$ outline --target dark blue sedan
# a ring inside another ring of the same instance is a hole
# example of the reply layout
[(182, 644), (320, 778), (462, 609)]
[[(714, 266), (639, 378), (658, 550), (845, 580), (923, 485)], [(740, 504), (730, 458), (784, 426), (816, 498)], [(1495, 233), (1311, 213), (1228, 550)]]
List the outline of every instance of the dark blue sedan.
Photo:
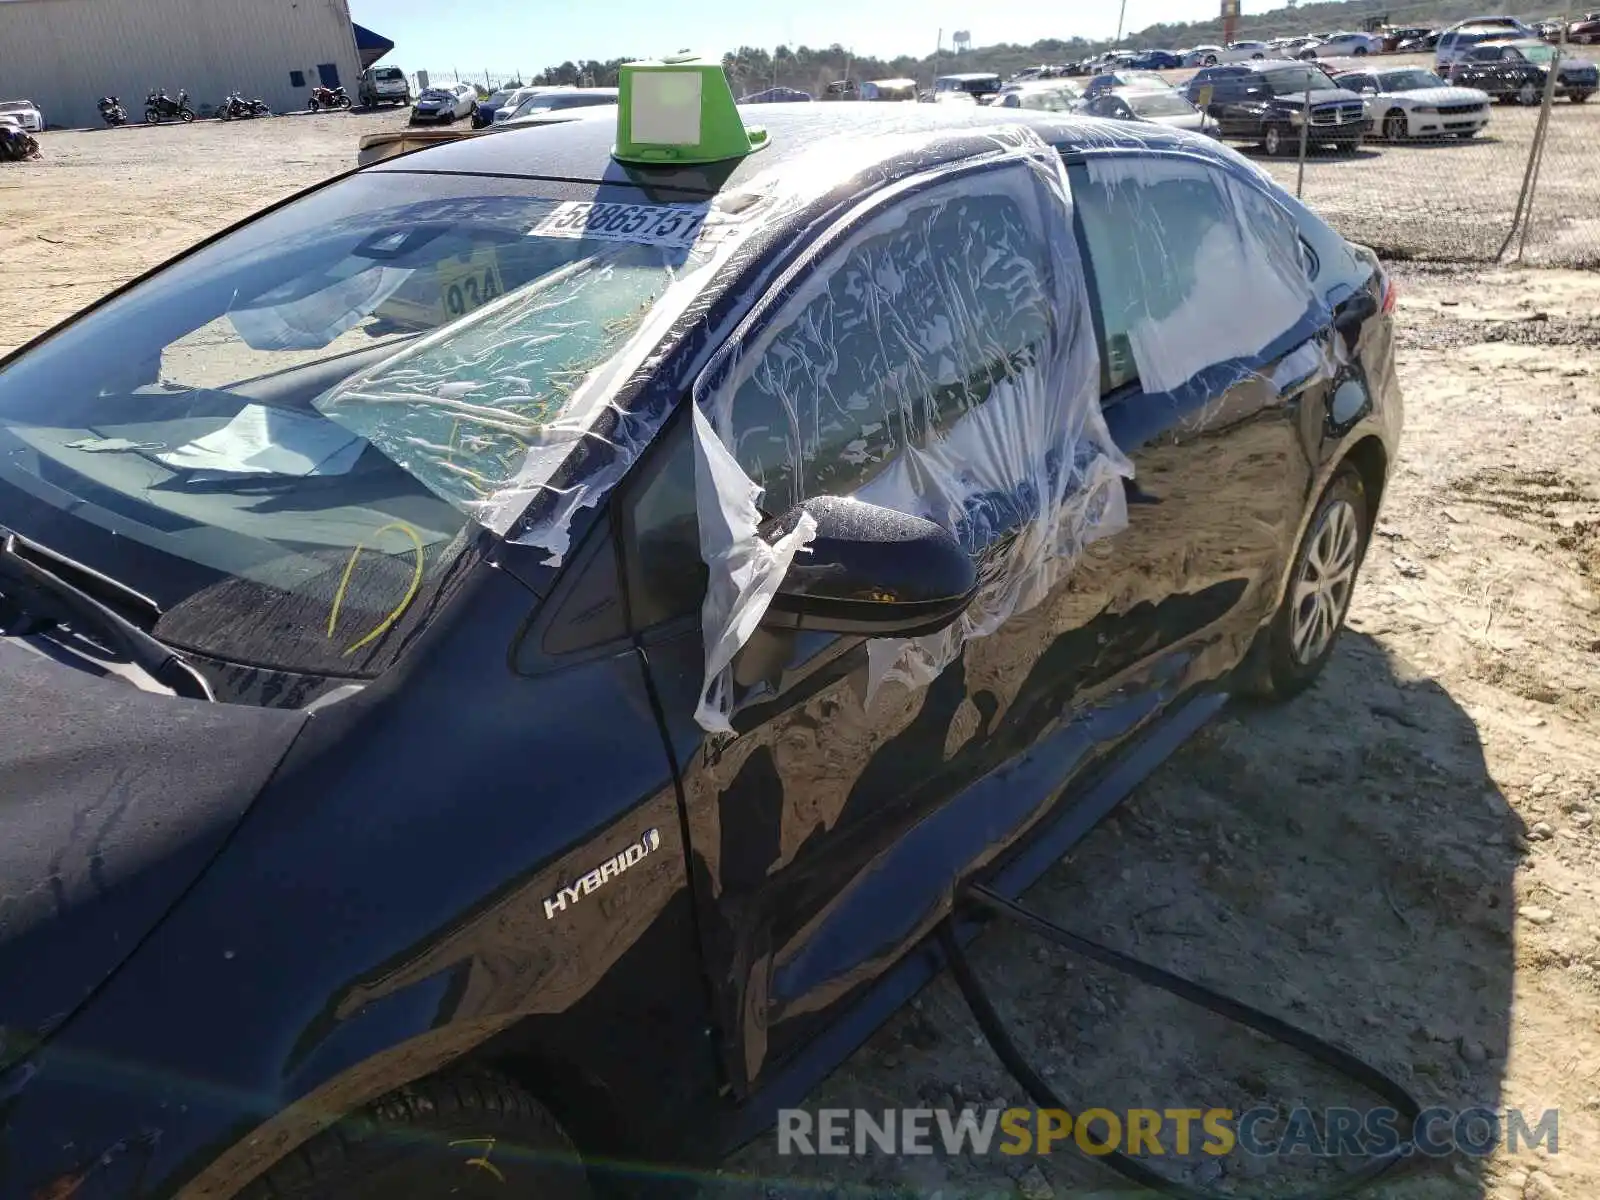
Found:
[(1401, 436), (1389, 284), (1383, 269), (1230, 149), (1178, 130), (970, 105), (774, 105), (747, 131), (732, 100), (697, 115), (669, 62), (625, 83), (618, 121), (576, 121), (428, 147), (331, 180), (200, 245), (0, 362), (0, 1196), (88, 1199), (185, 1195), (308, 1200), (581, 1197), (608, 1163), (655, 1178), (718, 1159), (794, 1103), (939, 969), (929, 941), (969, 882), (1015, 896), (1236, 694), (1289, 698), (1313, 685), (1334, 652)]
[(1142, 51), (1133, 59), (1130, 65), (1136, 69), (1147, 70), (1162, 70), (1177, 69), (1183, 66), (1182, 58), (1171, 51), (1158, 49)]

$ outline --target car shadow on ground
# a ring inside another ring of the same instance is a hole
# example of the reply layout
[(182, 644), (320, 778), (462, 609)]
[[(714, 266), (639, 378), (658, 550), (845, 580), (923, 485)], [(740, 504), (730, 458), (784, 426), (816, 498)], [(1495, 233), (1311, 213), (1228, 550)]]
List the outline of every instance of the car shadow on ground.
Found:
[[(1381, 157), (1381, 150), (1375, 148), (1370, 142), (1351, 153), (1343, 153), (1323, 147), (1313, 146), (1309, 148), (1306, 158), (1308, 165), (1313, 164), (1367, 161)], [(1243, 144), (1236, 146), (1246, 157), (1263, 162), (1294, 165), (1298, 159), (1298, 146), (1294, 153), (1276, 156), (1269, 155), (1261, 144)]]
[[(1406, 1087), (1423, 1106), (1500, 1110), (1513, 984), (1513, 875), (1525, 847), (1522, 825), (1490, 779), (1474, 723), (1444, 688), (1395, 661), (1370, 637), (1347, 632), (1319, 685), (1288, 705), (1236, 705), (1194, 739), (1022, 898), (1050, 920), (1278, 1016), (1352, 1051)], [(1385, 1103), (1300, 1056), (1211, 1014), (1008, 927), (995, 926), (977, 941), (972, 959), (1014, 1037), (1073, 1110), (1278, 1109), (1280, 1118), (1257, 1127), (1269, 1138), (1283, 1135), (1289, 1111), (1305, 1105), (1323, 1137), (1328, 1108), (1372, 1109)], [(891, 1156), (875, 1152), (827, 1158), (780, 1156), (770, 1133), (735, 1156), (710, 1191), (770, 1197), (840, 1188), (852, 1193), (1110, 1195), (1128, 1184), (1064, 1142), (1050, 1155)], [(945, 973), (803, 1103), (804, 1108), (1006, 1107), (1030, 1103), (988, 1049), (953, 983)], [(1147, 1165), (1185, 1183), (1259, 1196), (1296, 1194), (1335, 1180), (1351, 1163), (1298, 1151), (1287, 1156), (1203, 1153), (1198, 1132), (1188, 1154), (1178, 1153), (1168, 1124), (1163, 1156), (1143, 1155)], [(1383, 1179), (1365, 1196), (1487, 1196), (1485, 1160), (1459, 1151)]]

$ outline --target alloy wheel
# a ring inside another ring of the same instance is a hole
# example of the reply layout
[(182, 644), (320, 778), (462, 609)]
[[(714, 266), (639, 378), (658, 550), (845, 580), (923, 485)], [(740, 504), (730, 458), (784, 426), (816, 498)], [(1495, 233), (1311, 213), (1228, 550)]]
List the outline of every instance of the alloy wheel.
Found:
[(1324, 653), (1343, 622), (1352, 594), (1360, 542), (1355, 508), (1348, 501), (1339, 500), (1327, 507), (1317, 528), (1311, 533), (1299, 575), (1293, 584), (1290, 641), (1294, 656), (1301, 665), (1313, 663)]

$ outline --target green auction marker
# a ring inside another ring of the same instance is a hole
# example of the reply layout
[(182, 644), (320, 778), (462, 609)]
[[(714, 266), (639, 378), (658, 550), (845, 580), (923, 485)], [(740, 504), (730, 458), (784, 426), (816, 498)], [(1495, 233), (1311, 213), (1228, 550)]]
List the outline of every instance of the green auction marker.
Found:
[(720, 64), (702, 62), (689, 55), (656, 61), (628, 63), (620, 67), (617, 140), (612, 156), (619, 162), (643, 165), (689, 165), (713, 163), (746, 156), (768, 145), (768, 133), (760, 127), (746, 127), (740, 116), (732, 90)]

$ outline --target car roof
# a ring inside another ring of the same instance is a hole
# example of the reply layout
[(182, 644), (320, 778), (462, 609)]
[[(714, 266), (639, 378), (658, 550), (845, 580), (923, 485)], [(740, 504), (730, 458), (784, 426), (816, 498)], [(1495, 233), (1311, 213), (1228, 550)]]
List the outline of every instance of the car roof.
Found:
[(489, 135), (471, 136), (375, 162), (364, 170), (376, 172), (428, 172), (538, 178), (714, 193), (732, 188), (813, 148), (821, 138), (853, 141), (852, 153), (836, 156), (857, 171), (903, 154), (904, 146), (885, 136), (974, 132), (999, 125), (1025, 124), (1062, 150), (1116, 147), (1161, 149), (1167, 147), (1212, 155), (1222, 164), (1224, 153), (1176, 132), (1129, 130), (1123, 123), (1055, 113), (977, 105), (761, 104), (750, 116), (769, 132), (768, 147), (735, 162), (707, 167), (639, 168), (617, 163), (610, 154), (617, 135), (614, 107), (574, 110), (594, 114), (587, 118), (527, 127), (502, 128)]
[(970, 72), (941, 75), (936, 78), (943, 80), (975, 80), (997, 78), (998, 74), (994, 72)]

